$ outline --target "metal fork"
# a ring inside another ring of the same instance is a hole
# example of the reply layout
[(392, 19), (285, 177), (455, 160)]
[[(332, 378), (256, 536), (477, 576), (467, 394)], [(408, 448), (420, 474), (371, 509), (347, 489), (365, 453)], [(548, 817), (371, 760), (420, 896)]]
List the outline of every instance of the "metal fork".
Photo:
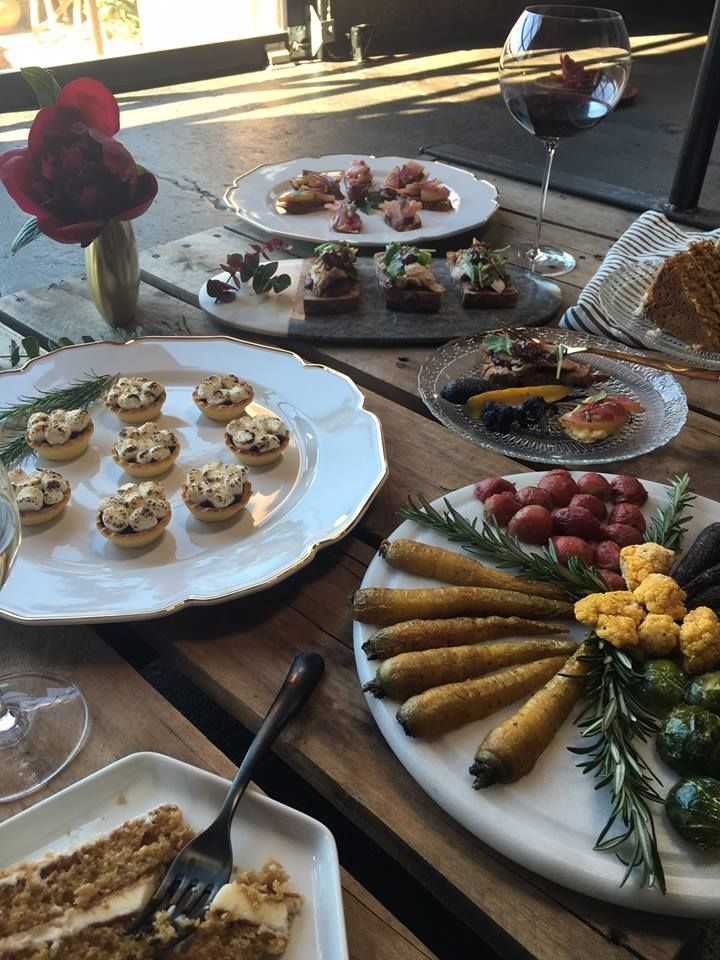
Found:
[(295, 658), (282, 686), (262, 723), (241, 764), (217, 817), (210, 826), (187, 844), (175, 859), (144, 909), (134, 920), (126, 932), (140, 936), (152, 935), (152, 921), (158, 911), (167, 911), (176, 933), (175, 945), (196, 931), (196, 921), (201, 920), (216, 894), (231, 878), (233, 858), (230, 829), (236, 808), (256, 768), (287, 724), (306, 703), (324, 671), (324, 661), (318, 653), (304, 653)]

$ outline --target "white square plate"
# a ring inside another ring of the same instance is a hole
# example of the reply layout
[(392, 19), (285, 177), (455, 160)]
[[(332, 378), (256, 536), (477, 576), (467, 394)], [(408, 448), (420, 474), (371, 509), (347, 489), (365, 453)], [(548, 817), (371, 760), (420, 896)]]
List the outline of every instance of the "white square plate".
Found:
[[(20, 860), (34, 859), (49, 851), (60, 852), (115, 828), (124, 821), (143, 814), (164, 803), (175, 803), (182, 811), (188, 824), (197, 832), (207, 826), (216, 815), (230, 783), (222, 778), (159, 753), (135, 753), (106, 767), (10, 819), (0, 825), (0, 868)], [(282, 960), (348, 960), (337, 849), (331, 832), (318, 821), (258, 793), (249, 790), (241, 802), (233, 824), (232, 835), (235, 864), (240, 869), (258, 869), (269, 857), (279, 860), (290, 875), (291, 889), (303, 895), (305, 902), (293, 924), (289, 946)]]

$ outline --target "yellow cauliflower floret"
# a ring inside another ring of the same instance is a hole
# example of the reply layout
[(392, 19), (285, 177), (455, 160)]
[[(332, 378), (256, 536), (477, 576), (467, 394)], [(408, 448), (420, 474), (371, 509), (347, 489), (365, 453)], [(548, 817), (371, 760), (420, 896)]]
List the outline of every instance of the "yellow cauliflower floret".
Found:
[(639, 643), (638, 629), (634, 619), (628, 616), (600, 614), (596, 623), (595, 631), (598, 636), (608, 641), (618, 648), (633, 646)]
[(634, 597), (647, 608), (649, 613), (662, 614), (669, 616), (674, 620), (681, 620), (685, 615), (687, 611), (684, 605), (686, 594), (671, 577), (657, 573), (653, 573), (647, 576), (643, 581), (633, 592)]
[(605, 593), (592, 594), (576, 602), (574, 608), (575, 617), (581, 623), (592, 626), (596, 625), (601, 615), (612, 616), (628, 617), (638, 626), (643, 619), (646, 613), (630, 591), (610, 591)]
[(669, 574), (674, 561), (674, 552), (653, 542), (623, 547), (620, 551), (620, 570), (629, 590), (634, 591), (652, 573)]
[(687, 613), (680, 628), (680, 646), (683, 657), (683, 666), (686, 672), (692, 674), (700, 674), (715, 669), (720, 663), (720, 622), (716, 614), (710, 608), (701, 606)]
[(640, 643), (644, 651), (651, 657), (663, 657), (677, 647), (681, 627), (673, 621), (672, 617), (664, 614), (649, 613), (637, 630)]

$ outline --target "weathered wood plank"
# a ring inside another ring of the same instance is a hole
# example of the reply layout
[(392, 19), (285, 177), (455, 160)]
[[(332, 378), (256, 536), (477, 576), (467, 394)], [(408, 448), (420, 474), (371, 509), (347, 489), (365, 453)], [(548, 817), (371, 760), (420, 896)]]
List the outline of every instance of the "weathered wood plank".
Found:
[[(4, 623), (0, 647), (0, 674), (19, 671), (57, 671), (73, 679), (81, 688), (88, 701), (91, 718), (91, 731), (86, 745), (70, 767), (46, 788), (20, 802), (0, 806), (0, 822), (117, 759), (137, 751), (157, 751), (230, 778), (236, 773), (234, 765), (142, 678), (89, 629), (35, 629)], [(434, 955), (421, 942), (346, 871), (342, 871), (343, 896), (351, 960), (434, 960)], [(138, 714), (136, 705), (142, 702), (142, 713)]]
[(166, 620), (134, 625), (135, 629), (244, 724), (254, 728), (260, 720), (260, 707), (280, 680), (285, 662), (301, 649), (315, 649), (325, 657), (328, 671), (311, 710), (303, 716), (277, 749), (286, 761), (386, 850), (463, 920), (504, 954), (517, 955), (507, 935), (539, 960), (576, 960), (581, 956), (630, 960), (629, 951), (648, 960), (671, 960), (690, 929), (688, 924), (607, 907), (560, 888), (509, 862), (465, 832), (438, 808), (401, 767), (375, 727), (358, 685), (351, 645), (351, 620), (346, 597), (359, 582), (368, 548), (350, 540), (319, 555), (312, 565), (284, 584), (255, 597), (222, 605), (209, 617), (206, 610), (193, 609)]

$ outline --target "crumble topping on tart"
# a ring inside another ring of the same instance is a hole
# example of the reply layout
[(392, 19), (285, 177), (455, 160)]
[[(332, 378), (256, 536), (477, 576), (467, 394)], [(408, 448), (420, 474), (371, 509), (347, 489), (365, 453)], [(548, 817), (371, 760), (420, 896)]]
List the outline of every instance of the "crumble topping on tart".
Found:
[(148, 481), (138, 484), (128, 483), (119, 487), (115, 495), (101, 499), (98, 510), (98, 522), (111, 533), (137, 533), (154, 528), (170, 514), (170, 506), (162, 483)]
[(231, 421), (226, 428), (226, 433), (234, 448), (244, 453), (265, 454), (277, 450), (286, 443), (288, 436), (288, 428), (279, 417), (271, 415), (260, 415), (256, 416), (244, 416)]
[(158, 382), (142, 377), (120, 377), (111, 387), (106, 396), (106, 402), (108, 406), (118, 408), (125, 411), (135, 411), (146, 407), (150, 407), (165, 397), (165, 388)]
[(254, 393), (252, 386), (247, 382), (232, 374), (212, 374), (199, 383), (196, 389), (196, 395), (198, 399), (213, 406), (217, 405), (238, 404), (247, 403), (252, 400)]
[(120, 459), (131, 463), (148, 464), (165, 460), (173, 455), (178, 448), (179, 444), (178, 438), (173, 431), (159, 427), (153, 422), (147, 422), (139, 426), (130, 425), (125, 427), (120, 431), (118, 439), (114, 445), (113, 450)]
[(90, 416), (85, 409), (76, 409), (68, 411), (61, 409), (56, 409), (50, 412), (37, 412), (32, 414), (27, 422), (26, 437), (30, 445), (35, 446), (45, 443), (55, 446), (64, 444), (74, 436), (78, 435), (87, 429), (92, 423)]
[(213, 461), (203, 466), (191, 469), (186, 475), (184, 495), (192, 504), (219, 509), (228, 507), (241, 498), (244, 494), (248, 475), (247, 467), (237, 464), (225, 464), (218, 461)]
[(19, 468), (10, 471), (9, 475), (20, 513), (33, 513), (59, 504), (65, 499), (70, 488), (68, 483), (58, 472), (42, 468), (36, 469), (29, 473)]

